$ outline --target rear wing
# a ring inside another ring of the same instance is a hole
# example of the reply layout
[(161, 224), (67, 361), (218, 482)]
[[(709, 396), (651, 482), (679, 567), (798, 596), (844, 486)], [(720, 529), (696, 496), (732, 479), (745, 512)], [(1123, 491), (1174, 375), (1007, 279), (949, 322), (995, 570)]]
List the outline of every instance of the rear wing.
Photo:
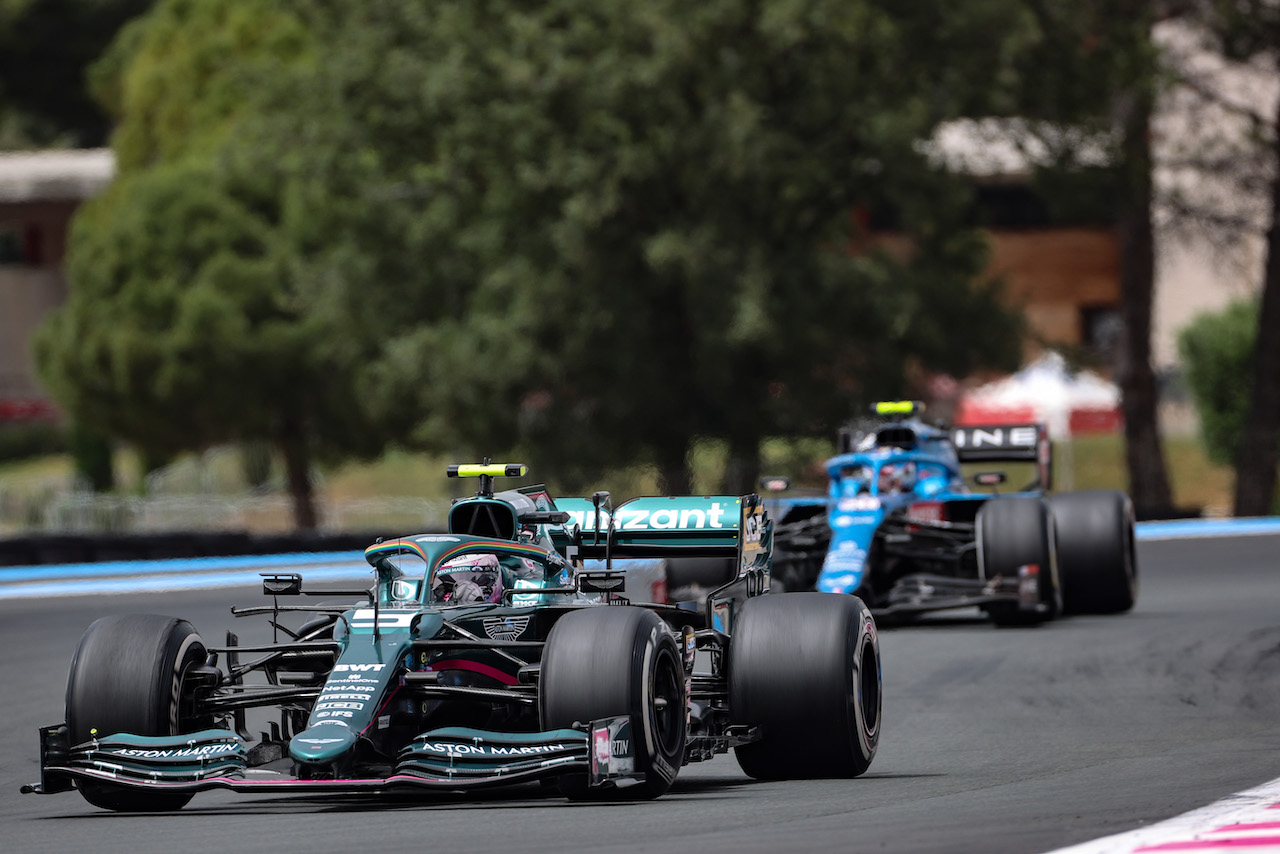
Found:
[(577, 530), (577, 536), (565, 544), (566, 550), (575, 549), (577, 559), (608, 560), (615, 558), (673, 557), (686, 556), (737, 558), (740, 572), (752, 568), (767, 569), (771, 553), (771, 524), (759, 494), (742, 496), (692, 496), (635, 498), (614, 508), (582, 498), (555, 499), (556, 510), (568, 513), (570, 519), (561, 529), (567, 533)]
[(1052, 463), (1052, 452), (1047, 430), (1043, 424), (1005, 424), (952, 427), (950, 437), (960, 463), (1003, 462), (1036, 462), (1039, 475), (1037, 485), (1046, 490), (1051, 488)]

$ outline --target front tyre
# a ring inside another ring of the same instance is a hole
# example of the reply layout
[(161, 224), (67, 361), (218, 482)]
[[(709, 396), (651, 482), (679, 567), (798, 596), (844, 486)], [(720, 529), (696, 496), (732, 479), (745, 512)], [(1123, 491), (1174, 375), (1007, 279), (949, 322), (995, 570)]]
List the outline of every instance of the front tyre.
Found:
[(562, 791), (573, 800), (599, 796), (643, 799), (657, 797), (668, 790), (684, 760), (687, 731), (687, 701), (684, 673), (678, 646), (669, 628), (654, 612), (635, 607), (610, 605), (584, 608), (562, 616), (551, 629), (544, 648), (540, 674), (539, 698), (542, 727), (546, 730), (569, 727), (612, 716), (629, 715), (635, 751), (635, 767), (642, 783), (618, 790), (589, 790), (585, 777), (567, 776), (560, 781)]
[[(97, 737), (123, 733), (148, 736), (168, 736), (199, 730), (204, 724), (194, 718), (187, 675), (193, 668), (203, 665), (208, 655), (201, 639), (190, 624), (176, 618), (153, 615), (123, 615), (100, 618), (88, 627), (72, 659), (66, 695), (66, 717), (71, 744), (76, 745)], [(76, 784), (86, 801), (104, 809), (129, 812), (178, 810), (192, 798), (191, 794), (137, 790), (84, 779)]]
[(730, 646), (729, 696), (732, 721), (761, 728), (760, 740), (734, 748), (742, 770), (755, 779), (854, 777), (867, 771), (878, 745), (882, 699), (878, 634), (870, 611), (858, 597), (845, 594), (806, 592), (766, 595), (749, 599), (736, 619)]

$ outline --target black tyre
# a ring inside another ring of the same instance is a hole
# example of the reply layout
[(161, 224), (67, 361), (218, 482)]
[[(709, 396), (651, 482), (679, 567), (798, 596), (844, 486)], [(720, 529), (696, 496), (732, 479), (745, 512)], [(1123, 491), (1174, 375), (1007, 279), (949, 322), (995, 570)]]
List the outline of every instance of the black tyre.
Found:
[(761, 727), (761, 740), (734, 749), (744, 773), (756, 779), (855, 777), (867, 771), (878, 746), (882, 699), (878, 636), (872, 614), (858, 597), (844, 594), (802, 592), (766, 595), (749, 599), (736, 619), (730, 645), (729, 693), (730, 713), (734, 722)]
[[(81, 640), (72, 661), (66, 695), (66, 716), (71, 744), (80, 744), (94, 737), (124, 733), (148, 736), (162, 736), (197, 731), (209, 723), (193, 718), (186, 675), (194, 667), (204, 664), (207, 654), (204, 643), (188, 622), (176, 618), (153, 615), (125, 615), (101, 618), (90, 625)], [(97, 807), (118, 811), (167, 811), (179, 809), (191, 799), (191, 794), (141, 791), (92, 781), (78, 781), (77, 786), (86, 800)]]
[(573, 800), (592, 797), (653, 798), (667, 791), (684, 762), (688, 710), (683, 667), (678, 647), (669, 627), (653, 612), (629, 606), (599, 606), (573, 611), (558, 620), (549, 633), (543, 655), (540, 674), (540, 712), (543, 729), (562, 728), (610, 716), (630, 715), (636, 772), (644, 778), (641, 784), (614, 790), (589, 790), (585, 775), (561, 778), (561, 790)]
[(1052, 516), (1045, 501), (1038, 497), (1020, 497), (994, 498), (984, 503), (977, 514), (976, 527), (978, 558), (985, 579), (998, 577), (1018, 579), (1020, 568), (1029, 565), (1038, 567), (1038, 604), (1036, 610), (1026, 610), (1013, 603), (994, 604), (985, 608), (996, 625), (1020, 625), (1035, 624), (1058, 617), (1062, 612), (1061, 588), (1059, 578), (1055, 530)]
[(1056, 495), (1049, 500), (1055, 522), (1064, 611), (1077, 614), (1111, 614), (1129, 611), (1136, 601), (1138, 578), (1134, 534), (1134, 512), (1130, 499), (1123, 492), (1108, 490), (1092, 490)]

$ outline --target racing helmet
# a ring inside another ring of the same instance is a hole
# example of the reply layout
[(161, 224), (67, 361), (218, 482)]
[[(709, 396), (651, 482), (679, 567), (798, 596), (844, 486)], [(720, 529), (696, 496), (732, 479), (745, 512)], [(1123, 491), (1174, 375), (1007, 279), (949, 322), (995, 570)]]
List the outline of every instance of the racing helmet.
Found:
[(916, 467), (914, 462), (909, 461), (886, 463), (881, 465), (878, 475), (878, 492), (883, 494), (909, 491), (914, 488), (916, 481)]
[(501, 603), (504, 588), (502, 567), (497, 556), (493, 554), (469, 554), (448, 561), (440, 565), (436, 572), (432, 586), (432, 598), (436, 603), (463, 604), (477, 602)]
[(899, 472), (899, 486), (902, 491), (910, 491), (914, 489), (917, 483), (917, 467), (915, 461), (907, 460), (901, 464)]

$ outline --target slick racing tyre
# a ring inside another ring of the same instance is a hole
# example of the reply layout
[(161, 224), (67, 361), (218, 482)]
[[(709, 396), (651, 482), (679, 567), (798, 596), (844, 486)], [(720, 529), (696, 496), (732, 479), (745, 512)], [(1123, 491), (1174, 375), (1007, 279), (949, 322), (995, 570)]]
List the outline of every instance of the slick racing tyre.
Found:
[[(66, 697), (66, 717), (71, 745), (81, 744), (94, 737), (124, 733), (148, 736), (165, 736), (197, 731), (209, 723), (192, 718), (190, 690), (186, 677), (191, 668), (203, 665), (208, 655), (201, 639), (189, 623), (176, 618), (153, 615), (125, 615), (100, 618), (88, 627), (72, 659)], [(177, 810), (193, 797), (188, 793), (154, 792), (83, 780), (76, 785), (87, 802), (104, 809), (129, 812)]]
[(685, 676), (678, 646), (668, 626), (654, 612), (630, 606), (596, 606), (570, 612), (558, 620), (549, 633), (542, 656), (539, 699), (543, 730), (563, 728), (607, 717), (629, 715), (637, 775), (644, 777), (640, 784), (612, 790), (589, 790), (585, 773), (561, 778), (561, 789), (571, 800), (595, 797), (637, 799), (657, 797), (667, 791), (684, 761), (687, 727), (687, 701)]
[(1131, 501), (1123, 492), (1108, 490), (1091, 490), (1054, 495), (1049, 501), (1056, 527), (1058, 555), (1064, 612), (1078, 614), (1112, 614), (1131, 610), (1136, 600), (1138, 581), (1134, 541), (1134, 514)]
[(759, 596), (749, 599), (735, 619), (729, 658), (729, 700), (732, 721), (760, 728), (760, 740), (734, 748), (743, 771), (755, 779), (854, 777), (867, 771), (878, 745), (881, 710), (881, 679), (878, 634), (870, 612), (860, 598), (845, 594), (802, 592)]
[(1062, 613), (1062, 600), (1057, 563), (1056, 540), (1053, 519), (1045, 502), (1037, 496), (992, 498), (980, 508), (976, 519), (978, 559), (985, 579), (1018, 579), (1021, 567), (1030, 565), (1037, 567), (1037, 606), (1035, 610), (1021, 609), (1017, 603), (999, 603), (986, 606), (986, 611), (997, 625), (1031, 625), (1054, 619)]

